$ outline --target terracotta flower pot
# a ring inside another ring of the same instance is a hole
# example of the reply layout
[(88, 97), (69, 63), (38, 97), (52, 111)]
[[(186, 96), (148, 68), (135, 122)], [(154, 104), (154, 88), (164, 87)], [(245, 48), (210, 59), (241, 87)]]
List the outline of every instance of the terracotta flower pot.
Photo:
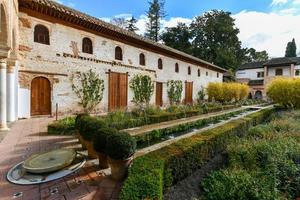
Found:
[(127, 175), (128, 171), (128, 169), (131, 163), (132, 163), (133, 157), (131, 157), (125, 160), (115, 160), (109, 157), (108, 158), (108, 162), (111, 169), (111, 174), (113, 179), (119, 181), (120, 181), (124, 180)]
[(78, 131), (76, 135), (77, 136), (77, 140), (78, 139), (80, 144), (82, 145), (82, 149), (85, 150), (86, 150), (86, 147), (84, 139), (82, 137)]
[(91, 159), (97, 159), (98, 157), (98, 153), (94, 150), (93, 143), (90, 141), (85, 140), (86, 150), (87, 148), (88, 153), (88, 157)]
[(109, 168), (108, 162), (108, 158), (106, 154), (101, 153), (97, 152), (98, 156), (99, 164), (100, 169), (105, 169)]

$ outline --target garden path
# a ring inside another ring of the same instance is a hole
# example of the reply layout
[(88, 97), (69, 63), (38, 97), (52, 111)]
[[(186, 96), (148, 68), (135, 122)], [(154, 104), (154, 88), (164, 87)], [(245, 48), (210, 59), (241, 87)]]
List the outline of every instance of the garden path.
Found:
[(46, 132), (48, 123), (52, 122), (54, 118), (32, 118), (18, 121), (12, 125), (10, 130), (3, 139), (0, 144), (0, 200), (8, 200), (12, 199), (21, 200), (75, 200), (79, 199), (84, 200), (90, 200), (95, 199), (99, 200), (116, 199), (121, 188), (121, 183), (118, 183), (110, 179), (110, 171), (99, 171), (96, 166), (97, 162), (95, 159), (87, 162), (83, 169), (76, 173), (63, 179), (39, 185), (25, 186), (14, 185), (9, 183), (6, 179), (6, 174), (10, 168), (27, 158), (33, 154), (59, 148), (76, 148), (80, 151), (81, 147), (77, 140), (72, 136), (49, 136)]

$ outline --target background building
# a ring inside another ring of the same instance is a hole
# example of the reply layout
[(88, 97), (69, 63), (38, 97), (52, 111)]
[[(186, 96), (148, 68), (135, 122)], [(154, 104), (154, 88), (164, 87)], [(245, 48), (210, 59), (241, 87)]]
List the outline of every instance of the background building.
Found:
[(275, 78), (280, 77), (300, 77), (300, 57), (290, 58), (282, 57), (284, 58), (274, 58), (267, 61), (247, 63), (243, 65), (237, 70), (236, 75), (237, 81), (248, 84), (251, 89), (249, 96), (253, 98), (258, 99), (266, 98), (266, 88), (269, 83)]

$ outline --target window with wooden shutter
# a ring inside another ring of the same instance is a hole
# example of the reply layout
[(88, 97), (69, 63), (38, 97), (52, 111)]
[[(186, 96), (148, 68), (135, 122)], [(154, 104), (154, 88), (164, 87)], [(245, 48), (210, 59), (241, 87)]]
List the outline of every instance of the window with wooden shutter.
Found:
[(49, 32), (48, 28), (42, 25), (36, 25), (34, 29), (34, 42), (35, 42), (43, 44), (50, 45)]
[(163, 63), (161, 58), (159, 58), (158, 61), (158, 69), (163, 69)]
[(175, 65), (175, 72), (178, 73), (179, 73), (179, 66), (177, 62)]
[(142, 52), (139, 56), (139, 59), (140, 65), (145, 66), (145, 56)]
[(93, 48), (92, 41), (88, 38), (83, 38), (82, 45), (82, 52), (84, 53), (93, 54)]
[(198, 77), (202, 76), (201, 75), (201, 72), (199, 68), (198, 70)]
[(191, 75), (191, 67), (189, 65), (188, 70), (188, 75)]
[(121, 47), (117, 46), (115, 49), (115, 59), (118, 60), (123, 60), (123, 55)]

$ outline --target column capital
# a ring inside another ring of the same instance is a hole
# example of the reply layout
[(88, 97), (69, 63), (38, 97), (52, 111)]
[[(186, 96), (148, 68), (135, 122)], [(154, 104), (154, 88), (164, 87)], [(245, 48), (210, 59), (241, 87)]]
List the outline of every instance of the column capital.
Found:
[(7, 69), (7, 64), (6, 60), (2, 59), (0, 61), (0, 69)]

